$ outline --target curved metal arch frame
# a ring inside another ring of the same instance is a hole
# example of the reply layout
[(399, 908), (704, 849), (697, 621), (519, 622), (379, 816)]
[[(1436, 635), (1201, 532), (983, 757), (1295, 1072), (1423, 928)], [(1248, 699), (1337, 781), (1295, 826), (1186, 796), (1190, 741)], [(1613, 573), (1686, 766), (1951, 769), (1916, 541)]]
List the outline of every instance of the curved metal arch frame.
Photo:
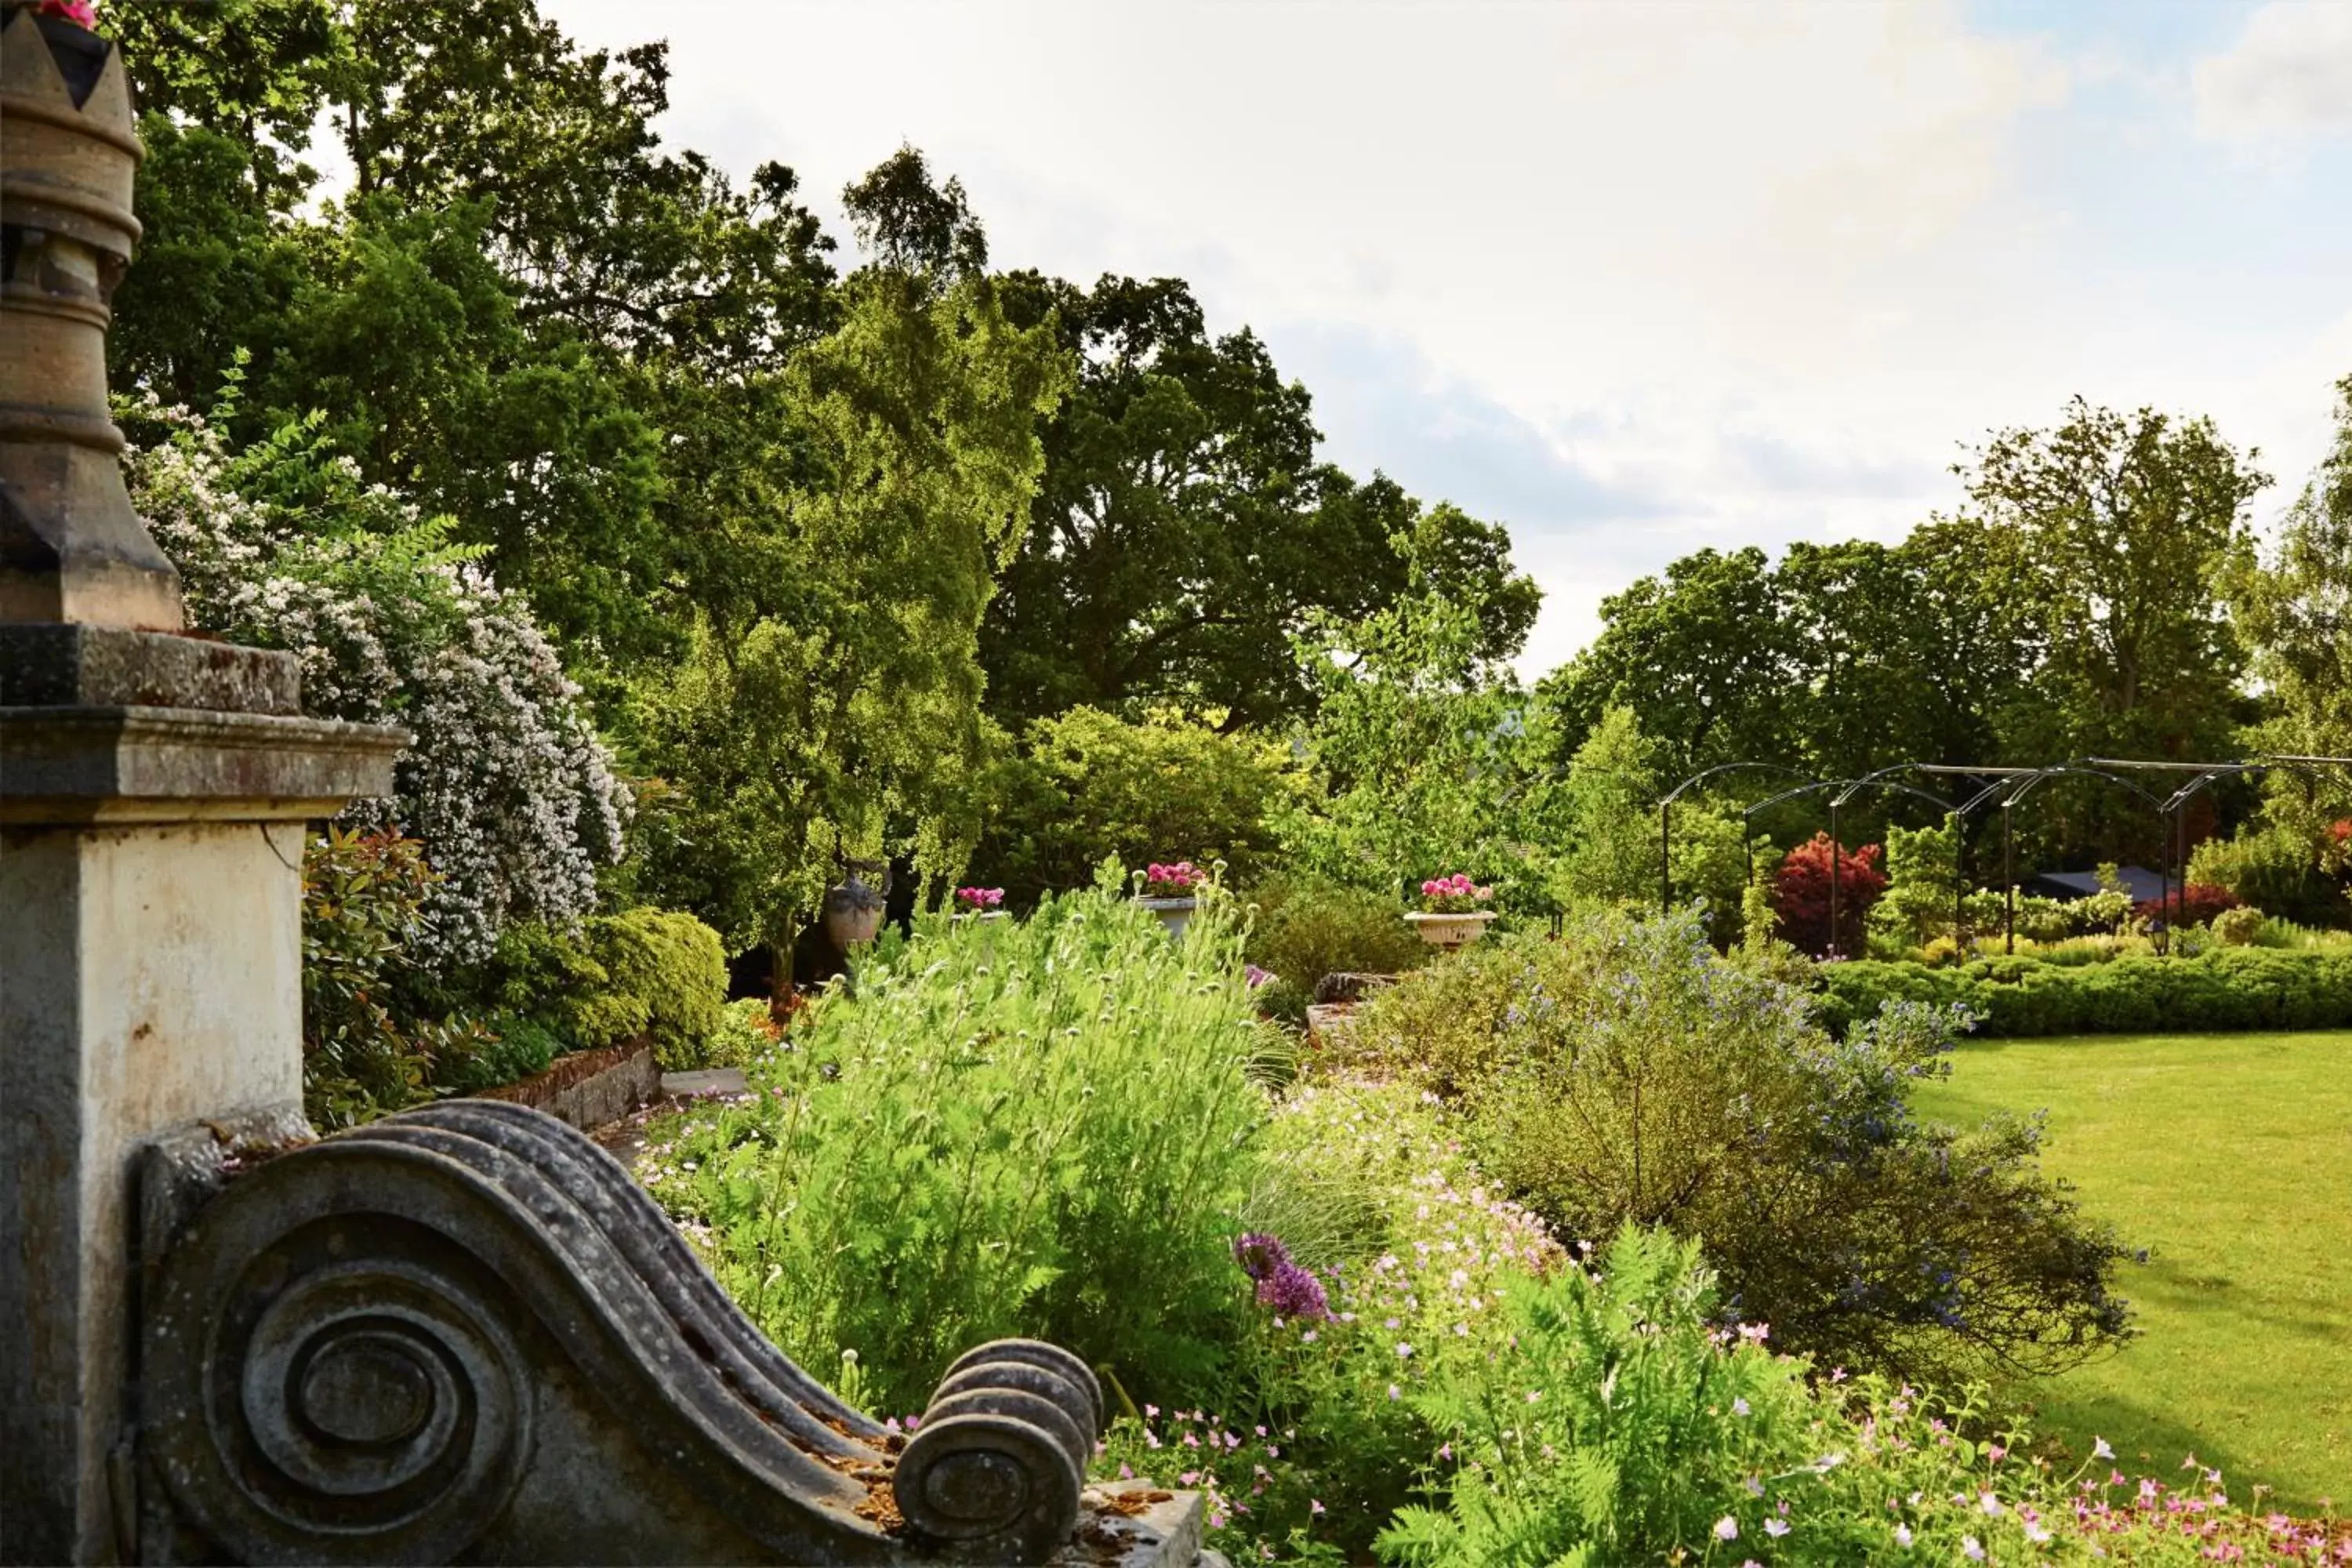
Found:
[(2050, 779), (2067, 776), (2087, 777), (2123, 786), (2156, 809), (2166, 848), (2160, 877), (2159, 897), (2164, 897), (2170, 885), (2173, 838), (2161, 799), (2126, 776), (2114, 772), (2099, 759), (2077, 758), (2036, 768), (2015, 770), (1972, 796), (1966, 808), (1970, 811), (1989, 801), (1998, 805), (2002, 815), (2003, 895), (2003, 948), (2005, 954), (2014, 954), (2017, 891), (2013, 860), (2013, 808)]
[[(1660, 871), (1661, 913), (1668, 912), (1672, 906), (1671, 879), (1671, 812), (1674, 803), (1689, 790), (1711, 778), (1742, 770), (1765, 770), (1811, 779), (1803, 770), (1786, 764), (1765, 762), (1737, 762), (1715, 765), (1687, 777), (1661, 797), (1658, 807), (1660, 819)], [(1752, 851), (1749, 855), (1749, 878), (1752, 881)], [(1745, 844), (1746, 816), (1743, 813), (1743, 847)]]
[(2188, 847), (2185, 842), (2185, 808), (2198, 795), (2224, 779), (2244, 777), (2284, 769), (2313, 782), (2341, 773), (2346, 779), (2352, 780), (2352, 758), (2283, 753), (2256, 753), (2252, 759), (2222, 763), (2206, 763), (2095, 758), (2085, 761), (2102, 767), (2134, 767), (2171, 773), (2189, 772), (2194, 775), (2160, 804), (2159, 814), (2167, 833), (2167, 859), (2179, 868), (2177, 886), (2166, 889), (2166, 898), (2178, 900), (2166, 905), (2178, 921), (2185, 922)]
[[(1750, 760), (1717, 764), (1684, 779), (1659, 799), (1661, 911), (1671, 909), (1671, 809), (1676, 800), (1708, 779), (1740, 771), (1769, 771), (1806, 780), (1742, 808), (1743, 844), (1750, 883), (1754, 875), (1752, 846), (1747, 830), (1755, 815), (1794, 798), (1829, 789), (1839, 791), (1830, 803), (1832, 851), (1831, 954), (1836, 956), (1841, 848), (1837, 833), (1837, 812), (1861, 790), (1885, 788), (1905, 793), (1940, 805), (1957, 824), (1990, 804), (2002, 813), (2005, 952), (2014, 953), (2016, 892), (2013, 861), (2012, 810), (2035, 790), (2056, 777), (2086, 777), (2123, 786), (2156, 811), (2164, 846), (2158, 899), (2183, 919), (2186, 914), (2186, 845), (2181, 841), (2184, 808), (2195, 796), (2222, 780), (2287, 768), (2310, 780), (2339, 775), (2352, 782), (2352, 757), (2259, 752), (2252, 759), (2213, 763), (2083, 756), (2032, 768), (1933, 763), (1906, 761), (1850, 778), (1819, 778), (1790, 764)], [(1909, 772), (1993, 781), (1958, 803), (1892, 779), (1889, 775)], [(2118, 769), (2129, 768), (2194, 774), (2168, 796), (2160, 797)], [(1966, 835), (1956, 837), (1956, 931), (1965, 931)]]

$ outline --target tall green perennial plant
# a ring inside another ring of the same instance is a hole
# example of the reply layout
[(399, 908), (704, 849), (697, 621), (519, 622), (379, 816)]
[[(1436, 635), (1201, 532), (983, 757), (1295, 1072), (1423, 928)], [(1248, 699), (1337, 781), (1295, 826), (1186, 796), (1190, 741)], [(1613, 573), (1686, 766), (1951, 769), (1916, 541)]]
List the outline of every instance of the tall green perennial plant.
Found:
[(855, 995), (832, 994), (784, 1045), (750, 1068), (751, 1100), (699, 1115), (651, 1152), (650, 1188), (701, 1235), (720, 1279), (772, 1338), (808, 1365), (829, 1366), (856, 1351), (863, 1384), (884, 1410), (917, 1410), (952, 1356), (993, 1336), (1030, 1333), (1070, 1345), (1140, 1396), (1180, 1397), (1212, 1373), (1244, 1302), (1230, 1247), (1265, 1105), (1245, 1071), (1257, 1043), (1230, 903), (1213, 896), (1175, 942), (1150, 915), (1100, 888), (1048, 900), (1026, 921), (929, 921), (898, 954), (861, 971)]

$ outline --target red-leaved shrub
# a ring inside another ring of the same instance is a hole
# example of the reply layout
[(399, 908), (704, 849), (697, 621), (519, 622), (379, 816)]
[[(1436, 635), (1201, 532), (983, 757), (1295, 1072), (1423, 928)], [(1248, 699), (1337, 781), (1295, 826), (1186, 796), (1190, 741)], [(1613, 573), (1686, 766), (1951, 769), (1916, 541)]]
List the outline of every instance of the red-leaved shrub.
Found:
[[(1807, 953), (1822, 958), (1831, 948), (1832, 839), (1823, 832), (1786, 853), (1776, 874), (1771, 898), (1781, 937)], [(1838, 953), (1847, 958), (1864, 953), (1864, 915), (1886, 889), (1888, 879), (1881, 868), (1882, 847), (1870, 844), (1858, 849), (1842, 848), (1838, 851)]]
[(2181, 925), (2208, 924), (2220, 912), (2241, 906), (2243, 901), (2225, 888), (2210, 883), (2190, 883), (2183, 889), (2176, 889), (2168, 899), (2145, 900), (2135, 906), (2134, 914), (2141, 919)]

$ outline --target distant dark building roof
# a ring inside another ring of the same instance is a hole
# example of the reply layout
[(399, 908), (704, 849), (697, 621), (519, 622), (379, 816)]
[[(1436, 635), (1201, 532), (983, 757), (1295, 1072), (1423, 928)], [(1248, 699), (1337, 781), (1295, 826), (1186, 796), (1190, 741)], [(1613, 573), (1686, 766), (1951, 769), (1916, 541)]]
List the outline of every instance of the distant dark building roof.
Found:
[[(2062, 900), (2074, 900), (2087, 897), (2101, 890), (2095, 871), (2077, 872), (2043, 872), (2031, 879), (2023, 887), (2030, 893)], [(2136, 903), (2154, 900), (2162, 894), (2167, 883), (2158, 871), (2131, 864), (2117, 868), (2121, 884)]]

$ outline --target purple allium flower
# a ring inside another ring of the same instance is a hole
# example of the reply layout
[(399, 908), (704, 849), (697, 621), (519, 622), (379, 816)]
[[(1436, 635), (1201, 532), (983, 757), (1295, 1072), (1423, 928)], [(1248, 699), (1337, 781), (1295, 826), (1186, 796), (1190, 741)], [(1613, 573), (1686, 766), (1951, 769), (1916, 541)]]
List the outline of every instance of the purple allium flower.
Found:
[(1272, 1235), (1262, 1233), (1244, 1233), (1233, 1243), (1236, 1260), (1252, 1279), (1262, 1283), (1272, 1276), (1276, 1269), (1290, 1264), (1292, 1260), (1286, 1246)]
[(1256, 1285), (1255, 1300), (1284, 1318), (1328, 1320), (1331, 1316), (1325, 1289), (1311, 1272), (1293, 1261), (1285, 1246), (1276, 1237), (1262, 1233), (1248, 1233), (1236, 1239), (1234, 1249), (1238, 1262)]

